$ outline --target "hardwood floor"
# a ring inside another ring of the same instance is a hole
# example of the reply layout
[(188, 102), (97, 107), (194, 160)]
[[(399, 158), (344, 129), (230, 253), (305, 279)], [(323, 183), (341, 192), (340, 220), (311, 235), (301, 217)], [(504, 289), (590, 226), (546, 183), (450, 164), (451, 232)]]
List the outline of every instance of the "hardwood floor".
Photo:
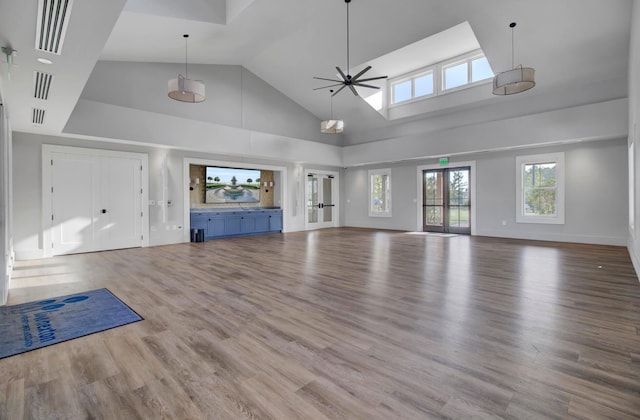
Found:
[(464, 236), (448, 237), (353, 229), (328, 230), (227, 239), (198, 243), (67, 256), (44, 260), (19, 262), (14, 273), (9, 304), (107, 287), (146, 319), (137, 323), (0, 360), (0, 418), (13, 419), (141, 419), (344, 418), (356, 419), (479, 418), (537, 419), (542, 418), (628, 419), (640, 417), (640, 286), (625, 248), (523, 241)]

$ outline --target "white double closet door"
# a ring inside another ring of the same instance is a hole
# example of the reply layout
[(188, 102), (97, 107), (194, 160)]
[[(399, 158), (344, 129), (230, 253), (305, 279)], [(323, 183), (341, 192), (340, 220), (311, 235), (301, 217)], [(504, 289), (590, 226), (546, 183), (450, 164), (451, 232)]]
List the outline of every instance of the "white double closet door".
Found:
[(51, 255), (57, 255), (136, 247), (144, 246), (145, 242), (144, 228), (147, 218), (143, 209), (144, 197), (146, 193), (146, 178), (147, 156), (140, 154), (50, 146), (51, 150), (43, 154), (43, 168), (48, 167), (51, 190), (45, 191), (50, 203), (50, 218), (45, 211), (44, 216), (50, 224), (51, 248)]

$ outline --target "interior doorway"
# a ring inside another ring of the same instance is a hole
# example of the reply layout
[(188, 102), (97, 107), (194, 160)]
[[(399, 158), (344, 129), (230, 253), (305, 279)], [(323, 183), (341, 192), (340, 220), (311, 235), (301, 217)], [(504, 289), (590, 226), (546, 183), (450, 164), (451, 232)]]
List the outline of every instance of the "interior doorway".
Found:
[(338, 227), (338, 174), (333, 172), (306, 171), (305, 194), (306, 209), (305, 216), (305, 225), (307, 229), (312, 229), (334, 227)]
[(422, 182), (423, 188), (423, 231), (448, 233), (471, 234), (472, 213), (471, 188), (471, 167), (467, 166), (431, 169), (423, 170)]

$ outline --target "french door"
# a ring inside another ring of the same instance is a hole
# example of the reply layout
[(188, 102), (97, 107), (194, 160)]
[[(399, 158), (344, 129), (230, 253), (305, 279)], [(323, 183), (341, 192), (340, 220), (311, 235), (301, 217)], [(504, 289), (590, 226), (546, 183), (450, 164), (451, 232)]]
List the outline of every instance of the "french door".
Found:
[(307, 229), (334, 227), (338, 226), (337, 207), (337, 185), (336, 178), (337, 174), (329, 173), (321, 173), (307, 172), (305, 192), (306, 198), (306, 225)]
[(456, 168), (444, 168), (423, 170), (423, 231), (434, 232), (471, 234), (471, 184), (470, 180), (471, 172), (470, 167), (460, 167)]

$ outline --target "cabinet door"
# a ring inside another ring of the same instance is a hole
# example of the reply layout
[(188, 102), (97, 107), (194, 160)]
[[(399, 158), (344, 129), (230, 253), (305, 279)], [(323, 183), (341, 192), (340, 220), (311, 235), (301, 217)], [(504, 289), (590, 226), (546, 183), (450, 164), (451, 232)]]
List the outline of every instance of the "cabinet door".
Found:
[(207, 228), (207, 221), (208, 219), (206, 214), (194, 213), (192, 213), (190, 219), (190, 228), (193, 229), (202, 229), (206, 230)]
[(256, 223), (256, 219), (254, 215), (253, 215), (246, 214), (241, 217), (241, 233), (246, 234), (255, 232)]
[(269, 220), (270, 224), (269, 231), (274, 232), (278, 232), (282, 231), (282, 213), (283, 212), (280, 211), (276, 212), (270, 212), (270, 216)]
[(207, 237), (217, 237), (225, 235), (225, 218), (222, 216), (212, 216), (208, 220), (207, 233)]
[(225, 218), (224, 235), (236, 235), (241, 233), (241, 220), (242, 220), (240, 215), (227, 215)]
[(270, 227), (270, 217), (269, 213), (265, 212), (260, 212), (255, 215), (255, 232), (265, 232), (269, 231)]

